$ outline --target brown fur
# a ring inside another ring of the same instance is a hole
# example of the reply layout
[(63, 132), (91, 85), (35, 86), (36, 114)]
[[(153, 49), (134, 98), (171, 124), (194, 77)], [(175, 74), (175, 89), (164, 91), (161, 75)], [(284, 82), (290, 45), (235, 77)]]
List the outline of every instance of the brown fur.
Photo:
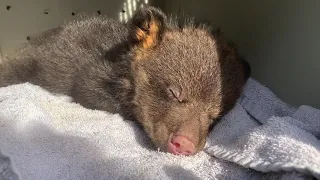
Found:
[(88, 108), (102, 110), (114, 113), (120, 113), (124, 118), (135, 120), (140, 123), (157, 148), (166, 151), (168, 142), (173, 135), (181, 135), (186, 137), (194, 143), (198, 152), (202, 149), (211, 126), (233, 107), (240, 95), (243, 87), (250, 74), (250, 66), (238, 56), (236, 48), (224, 41), (222, 37), (212, 35), (209, 28), (201, 27), (196, 27), (191, 22), (182, 27), (178, 27), (177, 23), (172, 19), (168, 19), (160, 10), (152, 7), (145, 7), (137, 12), (131, 21), (126, 25), (104, 17), (84, 17), (55, 29), (46, 31), (22, 47), (0, 67), (0, 86), (4, 86), (27, 81), (40, 86), (54, 93), (60, 93), (72, 96), (74, 101)]

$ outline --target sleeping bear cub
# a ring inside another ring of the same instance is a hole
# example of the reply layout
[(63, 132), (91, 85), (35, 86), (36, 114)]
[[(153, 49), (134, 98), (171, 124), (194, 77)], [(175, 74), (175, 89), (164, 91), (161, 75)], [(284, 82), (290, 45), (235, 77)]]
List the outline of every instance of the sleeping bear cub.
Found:
[(74, 21), (69, 22), (59, 27), (42, 32), (5, 59), (4, 63), (0, 64), (0, 87), (18, 83), (28, 82), (38, 85), (51, 92), (71, 96), (75, 102), (87, 108), (101, 110), (113, 113), (118, 113), (126, 119), (136, 121), (141, 125), (156, 147), (163, 151), (183, 155), (192, 155), (202, 150), (211, 126), (216, 122), (234, 106), (241, 93), (246, 82), (250, 75), (250, 65), (240, 58), (235, 47), (227, 42), (220, 36), (213, 35), (208, 27), (195, 25), (191, 22), (181, 26), (172, 18), (168, 18), (160, 9), (148, 6), (140, 9), (127, 24), (106, 17), (98, 16), (82, 17)]

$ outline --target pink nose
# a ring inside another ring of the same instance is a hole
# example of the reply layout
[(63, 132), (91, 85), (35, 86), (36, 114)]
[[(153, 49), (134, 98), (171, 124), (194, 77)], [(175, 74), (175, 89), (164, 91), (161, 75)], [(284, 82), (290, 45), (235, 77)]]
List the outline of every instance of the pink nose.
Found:
[(172, 140), (168, 144), (168, 151), (173, 154), (178, 155), (190, 155), (194, 153), (195, 151), (195, 147), (194, 143), (190, 141), (190, 140), (183, 136), (173, 136)]

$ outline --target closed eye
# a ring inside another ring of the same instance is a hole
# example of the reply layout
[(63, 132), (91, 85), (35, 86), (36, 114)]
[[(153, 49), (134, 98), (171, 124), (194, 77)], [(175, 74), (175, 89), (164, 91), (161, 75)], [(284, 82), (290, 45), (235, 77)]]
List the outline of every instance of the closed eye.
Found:
[(167, 88), (169, 95), (169, 97), (172, 99), (174, 99), (181, 103), (187, 102), (186, 101), (185, 97), (184, 95), (180, 88), (174, 87), (175, 86), (170, 86)]

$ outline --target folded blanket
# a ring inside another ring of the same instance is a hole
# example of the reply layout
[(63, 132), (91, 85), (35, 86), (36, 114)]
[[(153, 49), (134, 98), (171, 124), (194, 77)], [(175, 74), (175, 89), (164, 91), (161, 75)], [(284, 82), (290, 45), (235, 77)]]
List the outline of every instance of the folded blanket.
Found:
[(318, 138), (320, 137), (320, 111), (309, 106), (301, 106), (296, 109), (287, 105), (275, 96), (272, 92), (255, 81), (250, 79), (242, 97), (234, 109), (226, 116), (222, 122), (217, 125), (209, 138), (210, 144), (206, 151), (216, 157), (236, 163), (242, 166), (254, 169), (258, 171), (265, 172), (295, 171), (300, 173), (312, 175), (317, 178), (320, 178), (320, 142)]
[(153, 150), (150, 142), (145, 133), (133, 122), (125, 120), (117, 114), (111, 114), (106, 112), (86, 109), (79, 105), (71, 102), (68, 97), (53, 95), (39, 87), (28, 83), (14, 85), (0, 89), (0, 152), (0, 179), (42, 180), (115, 179), (305, 179), (320, 178), (320, 149), (319, 134), (320, 114), (319, 110), (306, 106), (302, 106), (298, 108), (290, 107), (277, 98), (266, 88), (250, 78), (243, 96), (232, 111), (223, 118), (215, 127), (208, 138), (205, 149), (197, 155), (188, 157), (174, 155)]

